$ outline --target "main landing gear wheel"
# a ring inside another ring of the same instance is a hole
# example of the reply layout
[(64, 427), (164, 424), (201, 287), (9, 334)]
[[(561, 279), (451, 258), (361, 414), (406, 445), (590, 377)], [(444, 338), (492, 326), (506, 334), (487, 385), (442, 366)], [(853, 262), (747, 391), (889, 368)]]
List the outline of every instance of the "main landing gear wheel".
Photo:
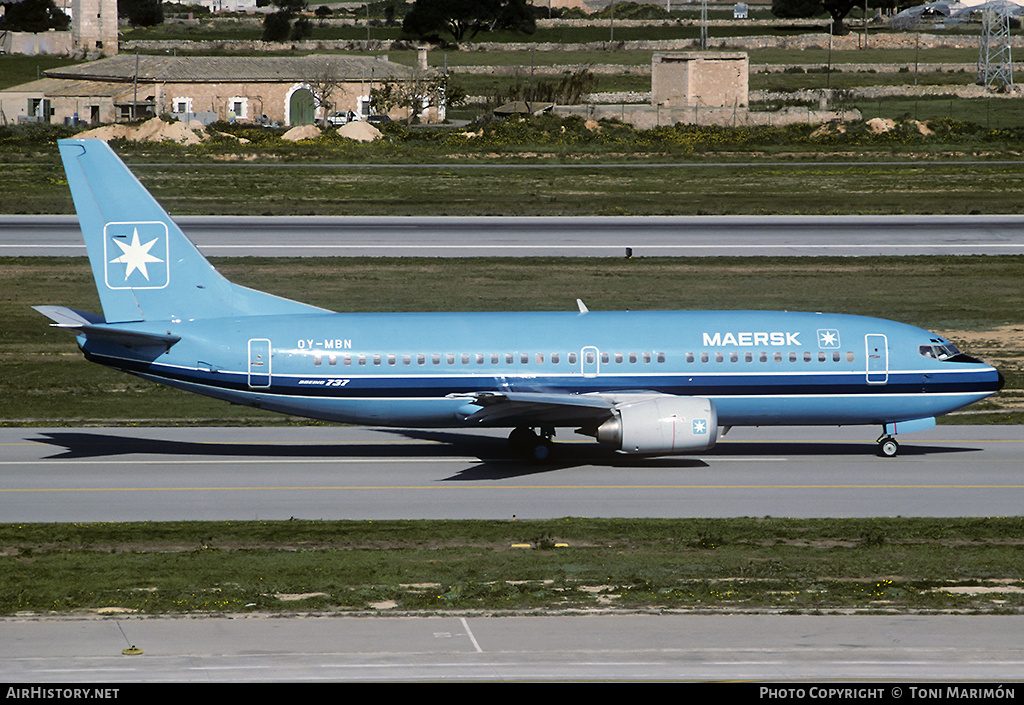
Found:
[(899, 449), (899, 444), (893, 437), (885, 437), (878, 440), (878, 452), (881, 457), (892, 458), (897, 456)]
[(553, 434), (546, 431), (536, 434), (532, 429), (524, 427), (518, 427), (510, 433), (508, 440), (512, 452), (516, 455), (538, 463), (545, 462), (550, 459), (553, 451), (553, 445), (550, 438)]

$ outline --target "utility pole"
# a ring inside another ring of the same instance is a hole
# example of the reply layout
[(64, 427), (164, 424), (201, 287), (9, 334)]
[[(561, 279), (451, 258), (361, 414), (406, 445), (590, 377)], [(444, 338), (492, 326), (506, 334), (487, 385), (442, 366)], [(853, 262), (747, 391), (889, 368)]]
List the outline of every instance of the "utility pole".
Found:
[(700, 42), (700, 49), (706, 50), (708, 46), (707, 21), (707, 0), (702, 0), (701, 11)]

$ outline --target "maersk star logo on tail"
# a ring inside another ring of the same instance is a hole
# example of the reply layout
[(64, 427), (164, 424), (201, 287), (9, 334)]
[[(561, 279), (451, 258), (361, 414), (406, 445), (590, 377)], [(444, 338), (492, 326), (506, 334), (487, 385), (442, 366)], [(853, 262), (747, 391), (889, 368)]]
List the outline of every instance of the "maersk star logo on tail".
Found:
[(169, 284), (169, 260), (167, 228), (163, 222), (121, 222), (106, 224), (105, 236), (106, 285), (112, 289), (161, 289)]

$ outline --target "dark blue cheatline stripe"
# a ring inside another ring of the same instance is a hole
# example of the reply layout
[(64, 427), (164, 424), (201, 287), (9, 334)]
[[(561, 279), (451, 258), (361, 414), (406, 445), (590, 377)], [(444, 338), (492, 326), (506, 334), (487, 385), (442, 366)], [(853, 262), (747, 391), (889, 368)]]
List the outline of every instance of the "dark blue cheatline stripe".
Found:
[[(194, 383), (226, 391), (251, 392), (267, 395), (283, 395), (310, 398), (424, 398), (440, 398), (446, 395), (503, 390), (569, 393), (629, 391), (647, 391), (684, 396), (760, 396), (881, 395), (934, 393), (993, 392), (998, 390), (998, 382), (990, 371), (970, 371), (936, 374), (925, 381), (920, 373), (891, 372), (887, 384), (867, 384), (864, 372), (831, 373), (800, 375), (645, 375), (553, 376), (527, 380), (506, 377), (511, 386), (503, 387), (498, 380), (502, 375), (396, 376), (325, 375), (304, 377), (273, 376), (273, 386), (268, 388), (250, 388), (246, 373), (229, 372), (184, 371), (159, 365), (105, 357), (86, 353), (87, 358), (96, 362), (173, 381)], [(349, 379), (344, 387), (299, 384), (302, 379)]]

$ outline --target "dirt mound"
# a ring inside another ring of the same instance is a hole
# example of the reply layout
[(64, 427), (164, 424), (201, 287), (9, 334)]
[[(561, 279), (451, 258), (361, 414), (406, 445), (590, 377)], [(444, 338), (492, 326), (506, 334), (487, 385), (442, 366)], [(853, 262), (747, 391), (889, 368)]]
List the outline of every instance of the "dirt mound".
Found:
[(354, 121), (346, 124), (338, 129), (338, 134), (343, 137), (363, 142), (368, 142), (379, 138), (383, 135), (377, 128), (367, 122), (359, 121)]
[(896, 123), (894, 120), (882, 118), (874, 118), (867, 121), (866, 124), (870, 131), (877, 134), (886, 133), (891, 131), (896, 127)]
[(191, 127), (179, 122), (168, 123), (158, 118), (153, 118), (139, 125), (107, 125), (81, 133), (77, 137), (99, 139), (106, 141), (121, 138), (136, 141), (144, 141), (153, 142), (170, 141), (182, 144), (197, 144), (208, 138), (205, 132), (199, 133)]
[(294, 127), (287, 131), (282, 137), (282, 139), (293, 141), (299, 141), (309, 139), (317, 139), (320, 135), (320, 129), (314, 125), (303, 125)]

